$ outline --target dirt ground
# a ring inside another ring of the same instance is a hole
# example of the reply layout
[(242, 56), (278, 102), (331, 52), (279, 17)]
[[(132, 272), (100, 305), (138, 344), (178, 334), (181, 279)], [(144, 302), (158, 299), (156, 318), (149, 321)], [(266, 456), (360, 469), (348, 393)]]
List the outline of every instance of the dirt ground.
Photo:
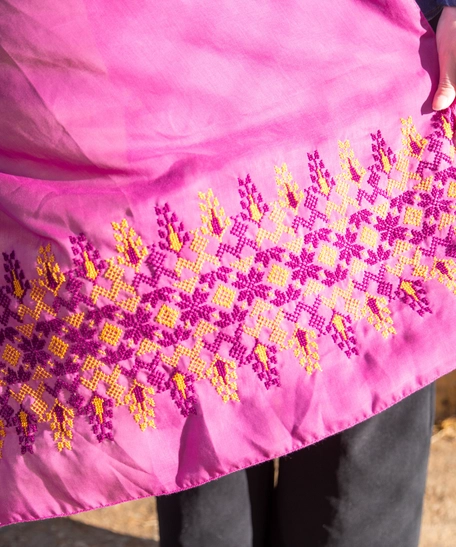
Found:
[(455, 457), (456, 451), (456, 418), (450, 418), (444, 421), (434, 435), (432, 441), (431, 453), (425, 501), (420, 547), (453, 547), (456, 543), (456, 461)]
[[(72, 517), (10, 526), (0, 530), (0, 547), (158, 547), (158, 527), (155, 508), (155, 499), (151, 498), (89, 512)], [(433, 438), (424, 512), (421, 542), (419, 547), (454, 547), (456, 539), (456, 418), (446, 419), (437, 429)]]

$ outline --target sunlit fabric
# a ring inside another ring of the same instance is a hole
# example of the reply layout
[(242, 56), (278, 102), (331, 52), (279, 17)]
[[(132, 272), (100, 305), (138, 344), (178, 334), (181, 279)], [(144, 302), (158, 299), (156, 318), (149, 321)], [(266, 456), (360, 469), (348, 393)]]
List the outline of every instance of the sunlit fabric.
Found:
[(0, 524), (64, 515), (128, 500), (178, 491), (309, 445), (384, 410), (453, 368), (455, 339), (452, 327), (456, 314), (456, 183), (453, 111), (432, 113), (431, 102), (438, 70), (434, 35), (413, 0), (319, 2), (252, 0), (128, 2), (67, 0), (11, 1), (0, 5), (0, 430)]

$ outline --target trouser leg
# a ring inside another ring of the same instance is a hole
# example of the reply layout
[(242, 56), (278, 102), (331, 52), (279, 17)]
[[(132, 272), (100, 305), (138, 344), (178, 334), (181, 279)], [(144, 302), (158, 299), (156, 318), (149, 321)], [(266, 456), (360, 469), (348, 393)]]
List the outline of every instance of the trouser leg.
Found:
[(434, 411), (435, 386), (431, 385), (414, 394), (382, 413), (354, 427), (314, 445), (280, 459), (278, 484), (275, 493), (273, 547), (414, 547), (418, 545)]
[(167, 496), (157, 497), (157, 506), (159, 521), (161, 547), (264, 547), (267, 523), (270, 519), (273, 483), (273, 461), (228, 475), (195, 488)]

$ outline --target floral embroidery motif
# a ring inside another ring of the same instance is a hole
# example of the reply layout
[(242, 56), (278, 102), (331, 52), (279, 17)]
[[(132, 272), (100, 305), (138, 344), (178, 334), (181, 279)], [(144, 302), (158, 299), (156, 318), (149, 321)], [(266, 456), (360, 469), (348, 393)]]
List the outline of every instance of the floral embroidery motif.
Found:
[(51, 431), (58, 451), (73, 450), (73, 433), (80, 420), (86, 420), (99, 442), (115, 438), (116, 415), (123, 407), (142, 431), (156, 429), (163, 397), (169, 397), (184, 418), (199, 411), (198, 383), (205, 382), (225, 404), (241, 403), (244, 375), (253, 373), (267, 391), (280, 388), (282, 367), (293, 367), (310, 375), (322, 370), (318, 348), (325, 337), (349, 359), (358, 354), (356, 323), (362, 322), (385, 339), (395, 335), (394, 310), (403, 305), (421, 317), (433, 311), (426, 290), (426, 282), (440, 283), (456, 295), (456, 169), (452, 166), (455, 150), (452, 143), (454, 119), (450, 111), (433, 115), (431, 135), (421, 137), (410, 118), (402, 121), (403, 148), (394, 154), (379, 131), (372, 135), (372, 164), (363, 167), (348, 141), (339, 144), (340, 174), (331, 174), (317, 150), (308, 154), (309, 178), (306, 184), (298, 184), (285, 164), (275, 168), (277, 199), (266, 203), (250, 175), (239, 181), (240, 211), (228, 217), (221, 198), (210, 189), (199, 193), (201, 225), (187, 227), (168, 203), (155, 207), (157, 223), (156, 243), (147, 244), (148, 234), (137, 234), (125, 219), (113, 223), (114, 256), (104, 258), (85, 234), (70, 237), (74, 266), (63, 271), (49, 243), (38, 250), (36, 279), (27, 279), (15, 251), (3, 252), (5, 285), (0, 286), (0, 455), (11, 431), (17, 434), (21, 454), (33, 453), (36, 436), (44, 427)]

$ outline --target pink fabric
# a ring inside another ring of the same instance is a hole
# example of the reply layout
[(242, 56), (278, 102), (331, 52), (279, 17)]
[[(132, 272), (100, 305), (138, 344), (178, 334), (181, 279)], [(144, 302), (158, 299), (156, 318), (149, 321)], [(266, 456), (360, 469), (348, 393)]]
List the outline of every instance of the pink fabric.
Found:
[(456, 270), (454, 232), (455, 183), (452, 113), (432, 114), (429, 101), (438, 75), (434, 36), (412, 0), (317, 2), (168, 0), (161, 2), (13, 0), (0, 6), (0, 246), (5, 264), (0, 292), (0, 442), (0, 524), (69, 514), (131, 499), (177, 491), (300, 448), (376, 414), (454, 368)]

